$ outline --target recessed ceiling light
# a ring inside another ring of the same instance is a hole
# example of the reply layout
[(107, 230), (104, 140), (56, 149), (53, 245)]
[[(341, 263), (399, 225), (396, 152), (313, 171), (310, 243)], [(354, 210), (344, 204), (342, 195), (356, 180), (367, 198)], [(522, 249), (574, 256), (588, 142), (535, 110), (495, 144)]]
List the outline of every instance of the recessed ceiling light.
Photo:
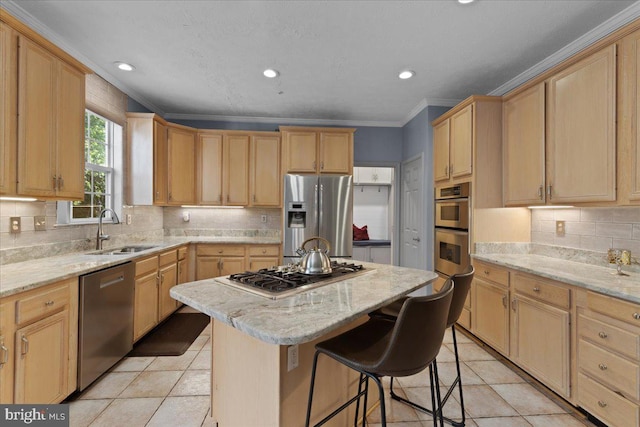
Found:
[(461, 4), (469, 4), (475, 1), (473, 0), (459, 0), (457, 1)]
[(265, 71), (264, 69), (263, 75), (268, 78), (274, 78), (278, 76), (279, 74), (280, 73), (276, 70), (272, 69), (266, 69)]
[(401, 72), (400, 73), (398, 76), (400, 79), (409, 79), (415, 75), (415, 72), (410, 70), (406, 70)]
[(135, 70), (135, 67), (132, 65), (131, 64), (119, 61), (113, 63), (119, 69), (123, 71), (131, 71)]

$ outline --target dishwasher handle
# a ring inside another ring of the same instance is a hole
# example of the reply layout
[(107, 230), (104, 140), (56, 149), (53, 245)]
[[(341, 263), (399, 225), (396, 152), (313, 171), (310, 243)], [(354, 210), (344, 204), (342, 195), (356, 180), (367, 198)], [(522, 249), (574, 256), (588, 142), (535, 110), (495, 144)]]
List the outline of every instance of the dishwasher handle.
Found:
[(120, 274), (119, 276), (114, 279), (105, 281), (100, 283), (100, 287), (101, 289), (107, 287), (121, 282), (125, 280), (124, 275), (125, 274)]

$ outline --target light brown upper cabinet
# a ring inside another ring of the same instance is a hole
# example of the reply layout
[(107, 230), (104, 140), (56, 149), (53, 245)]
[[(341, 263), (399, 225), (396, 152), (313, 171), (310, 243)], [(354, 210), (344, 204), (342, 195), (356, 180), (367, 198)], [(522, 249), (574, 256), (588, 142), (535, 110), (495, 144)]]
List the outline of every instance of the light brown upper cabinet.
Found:
[(547, 200), (552, 203), (614, 201), (616, 200), (616, 64), (616, 45), (610, 45), (552, 76), (548, 81), (547, 114), (547, 144), (546, 148), (547, 176)]
[(313, 128), (280, 126), (282, 136), (283, 152), (283, 167), (285, 173), (316, 173), (353, 174), (353, 134), (356, 129), (346, 128)]
[(281, 148), (280, 137), (277, 133), (254, 134), (251, 138), (250, 171), (250, 183), (251, 195), (250, 206), (273, 207), (280, 207), (282, 202), (281, 191), (282, 186), (281, 171)]
[(168, 127), (167, 137), (168, 173), (168, 205), (191, 205), (196, 203), (196, 175), (195, 170), (196, 160), (196, 131), (185, 126), (170, 124)]
[(17, 33), (10, 27), (0, 21), (0, 73), (2, 77), (0, 91), (0, 160), (2, 168), (0, 172), (0, 194), (16, 194), (17, 121)]
[(247, 206), (249, 203), (249, 166), (250, 136), (247, 134), (225, 134), (223, 142), (223, 172), (224, 204), (231, 206)]
[(454, 114), (450, 117), (434, 126), (434, 180), (437, 182), (471, 175), (473, 164), (472, 158), (473, 154), (473, 104), (469, 104)]
[(84, 198), (84, 136), (85, 74), (91, 71), (69, 55), (7, 13), (0, 15), (0, 68), (2, 77), (0, 95), (0, 149), (2, 168), (0, 175), (0, 194), (29, 196), (45, 199), (71, 200)]
[(621, 60), (619, 71), (619, 103), (620, 107), (618, 111), (618, 161), (620, 169), (618, 177), (621, 177), (619, 184), (619, 198), (623, 204), (630, 202), (636, 203), (640, 202), (640, 129), (637, 128), (640, 124), (640, 30), (637, 30), (621, 40), (619, 56)]
[(448, 180), (450, 176), (449, 171), (449, 157), (450, 129), (450, 119), (446, 119), (433, 127), (434, 155), (434, 180), (435, 182)]
[(504, 172), (504, 202), (506, 206), (545, 204), (545, 86), (543, 82), (505, 100), (503, 104)]
[(197, 154), (197, 174), (198, 204), (205, 205), (223, 205), (222, 191), (223, 169), (223, 133), (215, 131), (201, 131), (198, 133)]

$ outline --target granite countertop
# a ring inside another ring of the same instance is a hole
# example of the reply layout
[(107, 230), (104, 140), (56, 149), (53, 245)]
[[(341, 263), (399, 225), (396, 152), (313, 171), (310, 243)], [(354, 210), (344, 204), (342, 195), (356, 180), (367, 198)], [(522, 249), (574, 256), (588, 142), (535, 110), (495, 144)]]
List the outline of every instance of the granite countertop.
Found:
[(629, 276), (619, 276), (611, 274), (616, 269), (606, 267), (535, 254), (482, 253), (484, 254), (474, 254), (472, 258), (492, 263), (519, 271), (525, 272), (577, 286), (640, 304), (640, 272), (626, 272)]
[(370, 312), (434, 281), (438, 277), (434, 272), (380, 264), (363, 263), (368, 272), (364, 274), (333, 283), (289, 297), (275, 300), (255, 295), (210, 279), (178, 285), (172, 288), (170, 292), (172, 297), (202, 312), (251, 336), (270, 344), (283, 345), (299, 344), (310, 341), (351, 322)]
[(155, 246), (151, 249), (135, 253), (118, 255), (97, 255), (87, 252), (75, 253), (4, 265), (0, 266), (0, 297), (4, 297), (66, 279), (89, 273), (151, 255), (186, 244), (193, 243), (248, 244), (281, 244), (280, 238), (247, 236), (238, 237), (214, 236), (186, 236), (184, 237), (165, 237), (161, 239), (130, 242), (131, 245)]

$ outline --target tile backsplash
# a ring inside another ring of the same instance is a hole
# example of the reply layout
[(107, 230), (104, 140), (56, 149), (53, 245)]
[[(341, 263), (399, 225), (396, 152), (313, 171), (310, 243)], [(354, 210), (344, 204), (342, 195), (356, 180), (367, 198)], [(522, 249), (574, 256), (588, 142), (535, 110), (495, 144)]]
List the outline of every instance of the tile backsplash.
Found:
[[(179, 235), (180, 230), (262, 230), (280, 230), (282, 226), (281, 208), (243, 208), (235, 209), (231, 208), (177, 207), (165, 207), (163, 211), (163, 221), (165, 232), (171, 235)], [(189, 217), (185, 222), (185, 215)]]
[[(536, 243), (583, 249), (598, 252), (605, 252), (610, 248), (618, 248), (629, 249), (635, 257), (640, 255), (640, 207), (589, 207), (587, 208), (555, 209), (532, 209), (531, 214), (531, 242)], [(556, 236), (556, 221), (565, 221), (565, 236)]]

